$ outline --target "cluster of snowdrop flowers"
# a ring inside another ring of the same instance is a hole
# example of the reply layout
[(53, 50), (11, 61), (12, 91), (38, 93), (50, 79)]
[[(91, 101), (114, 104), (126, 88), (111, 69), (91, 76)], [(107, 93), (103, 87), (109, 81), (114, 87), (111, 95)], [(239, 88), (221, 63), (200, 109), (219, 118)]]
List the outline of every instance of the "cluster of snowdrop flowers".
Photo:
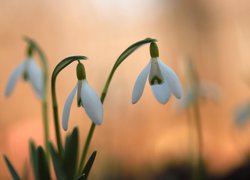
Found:
[(134, 88), (132, 94), (132, 102), (133, 104), (137, 103), (140, 98), (142, 95), (145, 85), (148, 76), (148, 80), (152, 90), (155, 97), (161, 104), (166, 104), (169, 99), (171, 94), (174, 94), (175, 97), (179, 99), (182, 97), (182, 88), (181, 83), (178, 77), (175, 72), (162, 61), (159, 57), (159, 52), (156, 42), (155, 44), (154, 42), (150, 44), (150, 53), (151, 57), (150, 61), (142, 71), (139, 75), (135, 83)]
[(78, 107), (82, 106), (85, 110), (88, 116), (95, 124), (99, 125), (102, 123), (103, 117), (103, 107), (99, 97), (98, 96), (95, 91), (91, 88), (86, 79), (86, 75), (84, 66), (83, 64), (79, 62), (76, 69), (77, 79), (78, 77), (78, 82), (69, 95), (65, 103), (63, 111), (62, 122), (62, 126), (64, 130), (68, 130), (68, 123), (69, 119), (70, 111), (75, 94), (77, 93), (77, 103)]
[(7, 84), (7, 86), (5, 90), (5, 94), (6, 96), (10, 96), (19, 78), (23, 77), (23, 79), (29, 81), (31, 84), (37, 96), (41, 99), (43, 99), (43, 94), (44, 96), (43, 89), (43, 73), (40, 67), (39, 66), (32, 57), (29, 57), (22, 62), (22, 63), (17, 66), (11, 74)]

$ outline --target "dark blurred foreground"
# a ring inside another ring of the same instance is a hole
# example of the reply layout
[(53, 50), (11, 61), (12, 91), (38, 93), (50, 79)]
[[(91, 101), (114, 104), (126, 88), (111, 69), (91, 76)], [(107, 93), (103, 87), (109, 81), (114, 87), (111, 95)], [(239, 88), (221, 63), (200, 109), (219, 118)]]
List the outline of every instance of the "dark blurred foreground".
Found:
[(206, 171), (201, 169), (199, 177), (194, 177), (192, 174), (193, 170), (192, 169), (189, 165), (174, 165), (163, 170), (162, 171), (155, 174), (145, 176), (143, 175), (134, 174), (129, 174), (122, 171), (118, 172), (107, 173), (103, 179), (106, 180), (139, 180), (143, 179), (148, 180), (193, 180), (193, 179), (197, 180), (201, 179), (202, 180), (249, 180), (250, 178), (250, 161), (249, 161), (223, 175), (209, 175)]

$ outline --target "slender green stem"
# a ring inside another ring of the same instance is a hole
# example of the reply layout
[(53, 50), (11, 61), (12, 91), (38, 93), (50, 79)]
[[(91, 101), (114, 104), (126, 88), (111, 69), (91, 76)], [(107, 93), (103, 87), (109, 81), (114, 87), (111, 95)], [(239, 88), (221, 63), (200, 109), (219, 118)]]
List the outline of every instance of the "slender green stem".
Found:
[(81, 175), (82, 171), (84, 167), (84, 165), (86, 158), (90, 143), (95, 129), (95, 125), (96, 124), (92, 123), (90, 128), (89, 131), (87, 138), (85, 142), (84, 148), (83, 149), (81, 158), (78, 172), (78, 175)]
[[(30, 50), (28, 51), (32, 51), (32, 49), (35, 49), (37, 52), (40, 58), (42, 66), (43, 72), (43, 91), (42, 108), (43, 120), (44, 130), (45, 148), (47, 159), (49, 162), (49, 131), (48, 106), (48, 67), (48, 62), (44, 52), (43, 51), (35, 41), (30, 38), (26, 37), (24, 39), (29, 45), (28, 49)], [(30, 53), (32, 52), (28, 52), (28, 54)]]
[(60, 154), (61, 158), (63, 154), (63, 148), (62, 144), (60, 128), (59, 123), (58, 107), (56, 93), (56, 80), (59, 73), (66, 67), (70, 64), (75, 61), (81, 60), (85, 60), (88, 58), (84, 56), (71, 56), (64, 59), (59, 63), (57, 65), (54, 70), (52, 74), (51, 83), (51, 90), (52, 100), (53, 110), (54, 124), (56, 135), (56, 140), (59, 154)]
[[(101, 95), (101, 97), (100, 99), (102, 103), (103, 104), (107, 94), (108, 90), (110, 84), (114, 74), (116, 70), (123, 61), (131, 54), (136, 50), (143, 45), (148, 44), (146, 43), (156, 42), (156, 39), (146, 38), (146, 39), (139, 41), (135, 43), (130, 46), (124, 51), (121, 54), (116, 61), (107, 79)], [(95, 125), (96, 124), (92, 123), (89, 131), (88, 134), (82, 153), (79, 167), (78, 171), (78, 175), (80, 176), (83, 170), (87, 154), (92, 137), (95, 129)]]
[[(60, 130), (59, 123), (58, 108), (56, 96), (55, 84), (53, 88), (53, 86), (51, 86), (52, 96), (53, 112), (54, 126), (56, 134), (56, 139), (58, 151), (62, 158), (63, 149)], [(53, 85), (53, 82), (52, 83)]]

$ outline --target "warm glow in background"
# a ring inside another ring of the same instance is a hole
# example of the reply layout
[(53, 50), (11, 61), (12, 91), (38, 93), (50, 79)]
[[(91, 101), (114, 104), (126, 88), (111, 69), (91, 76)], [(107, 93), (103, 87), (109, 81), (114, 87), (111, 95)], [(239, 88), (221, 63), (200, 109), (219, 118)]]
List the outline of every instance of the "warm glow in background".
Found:
[[(12, 0), (2, 2), (0, 8), (0, 92), (1, 96), (0, 101), (1, 108), (0, 115), (0, 155), (6, 154), (21, 173), (24, 162), (28, 162), (28, 142), (31, 137), (39, 144), (43, 144), (43, 130), (40, 104), (37, 100), (29, 84), (19, 81), (12, 95), (8, 98), (4, 97), (4, 90), (11, 72), (25, 57), (26, 44), (21, 38), (26, 35), (36, 40), (46, 53), (49, 60), (50, 72), (61, 59), (73, 55), (85, 55), (89, 57), (88, 61), (84, 62), (87, 72), (87, 78), (94, 89), (100, 94), (109, 73), (117, 57), (131, 44), (147, 37), (157, 38), (161, 59), (175, 70), (180, 77), (185, 88), (186, 79), (183, 66), (187, 57), (192, 57), (193, 61), (202, 80), (212, 82), (220, 88), (222, 95), (219, 102), (204, 101), (201, 108), (204, 153), (204, 157), (210, 173), (224, 173), (244, 162), (247, 154), (250, 150), (250, 130), (249, 126), (237, 130), (233, 120), (233, 114), (236, 106), (248, 100), (250, 96), (249, 82), (250, 78), (250, 21), (249, 14), (250, 2), (246, 0), (157, 0), (125, 0), (121, 1), (113, 0), (104, 1), (100, 0), (79, 0), (71, 1), (29, 0), (23, 1)], [(143, 168), (147, 167), (147, 173), (155, 172), (163, 165), (178, 161), (187, 161), (190, 150), (190, 143), (187, 119), (184, 112), (180, 113), (176, 112), (176, 99), (172, 96), (168, 104), (162, 106), (154, 98), (147, 83), (141, 100), (135, 105), (131, 105), (131, 96), (134, 83), (138, 75), (149, 59), (148, 47), (146, 46), (138, 50), (120, 66), (113, 79), (104, 106), (104, 124), (97, 128), (92, 143), (91, 150), (97, 149), (98, 153), (93, 172), (98, 177), (110, 167), (121, 168), (128, 173), (140, 172)], [(60, 117), (66, 98), (76, 82), (75, 67), (73, 64), (59, 76), (57, 85)], [(74, 100), (71, 114), (69, 130), (78, 125), (81, 130), (81, 140), (84, 141), (90, 125), (90, 121), (83, 110), (77, 108)], [(0, 158), (0, 179), (4, 179), (9, 176), (2, 158)], [(54, 139), (52, 114), (50, 101), (49, 108), (52, 139)]]

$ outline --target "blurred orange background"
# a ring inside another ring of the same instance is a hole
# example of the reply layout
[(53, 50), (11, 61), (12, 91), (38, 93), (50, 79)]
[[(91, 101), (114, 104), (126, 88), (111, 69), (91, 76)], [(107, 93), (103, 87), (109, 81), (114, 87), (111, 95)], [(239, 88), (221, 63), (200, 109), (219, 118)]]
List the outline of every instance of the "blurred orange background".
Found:
[[(24, 1), (10, 0), (1, 3), (0, 12), (0, 53), (0, 81), (1, 103), (0, 120), (0, 154), (6, 154), (21, 173), (24, 162), (28, 162), (28, 139), (33, 139), (39, 144), (43, 144), (43, 131), (41, 111), (41, 104), (36, 98), (29, 84), (19, 81), (11, 97), (4, 97), (4, 90), (11, 72), (25, 57), (26, 44), (21, 38), (26, 35), (36, 40), (46, 53), (49, 60), (50, 74), (59, 61), (68, 56), (75, 55), (84, 55), (89, 57), (88, 61), (84, 62), (86, 68), (88, 80), (94, 89), (100, 94), (110, 71), (116, 59), (124, 49), (136, 41), (149, 37), (158, 39), (158, 43), (161, 59), (176, 71), (185, 86), (186, 79), (183, 66), (187, 57), (192, 57), (195, 66), (202, 80), (206, 80), (215, 84), (219, 87), (222, 93), (220, 101), (215, 103), (208, 100), (201, 105), (202, 127), (204, 152), (203, 156), (210, 173), (215, 174), (223, 174), (244, 162), (250, 150), (250, 130), (249, 125), (241, 129), (236, 128), (233, 117), (234, 110), (237, 105), (248, 100), (250, 96), (249, 84), (250, 76), (249, 70), (250, 66), (250, 21), (249, 14), (250, 2), (246, 0), (231, 1), (225, 0), (142, 0), (104, 1), (100, 0), (70, 1), (28, 0)], [(104, 107), (104, 123), (96, 129), (91, 148), (99, 150), (93, 173), (101, 176), (107, 163), (112, 163), (130, 172), (142, 170), (145, 166), (151, 170), (146, 173), (159, 170), (162, 165), (177, 161), (186, 161), (189, 156), (190, 147), (189, 128), (185, 113), (176, 112), (176, 99), (172, 97), (167, 105), (160, 105), (154, 98), (147, 83), (141, 100), (135, 105), (131, 105), (131, 96), (134, 83), (138, 75), (150, 58), (147, 45), (137, 51), (120, 66), (111, 83)], [(57, 88), (60, 116), (67, 96), (77, 81), (75, 73), (75, 66), (71, 65), (58, 78)], [(75, 125), (80, 127), (82, 143), (84, 141), (91, 122), (87, 117), (83, 110), (76, 108), (76, 103), (73, 103), (69, 127), (70, 131)], [(2, 157), (0, 163), (0, 179), (4, 179), (9, 176)], [(50, 97), (49, 110), (51, 129), (51, 138), (54, 139), (51, 101)]]

